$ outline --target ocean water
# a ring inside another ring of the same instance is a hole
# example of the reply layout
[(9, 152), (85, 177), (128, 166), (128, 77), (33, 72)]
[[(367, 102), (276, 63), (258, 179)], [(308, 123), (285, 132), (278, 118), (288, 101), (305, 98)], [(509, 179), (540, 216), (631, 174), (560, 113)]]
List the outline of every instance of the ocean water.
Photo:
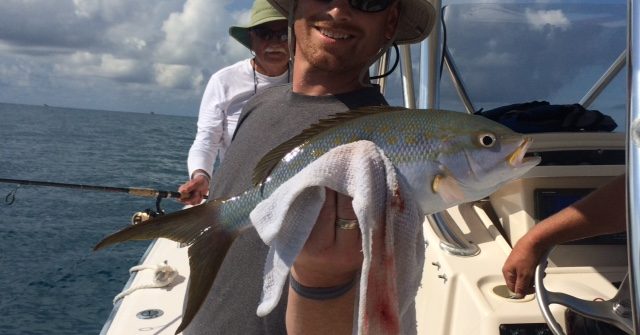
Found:
[[(13, 205), (5, 203), (5, 196), (17, 186), (0, 182), (0, 334), (98, 334), (111, 311), (113, 297), (120, 292), (129, 277), (128, 269), (138, 263), (150, 242), (129, 242), (96, 252), (91, 249), (102, 237), (129, 224), (133, 212), (155, 207), (155, 199), (133, 197), (125, 194), (30, 186), (18, 187)], [(0, 178), (32, 180), (120, 187), (142, 187), (174, 191), (187, 178), (186, 157), (195, 133), (196, 117), (186, 117), (5, 104), (0, 104)], [(182, 205), (172, 200), (163, 200), (162, 207), (167, 212), (179, 210)]]

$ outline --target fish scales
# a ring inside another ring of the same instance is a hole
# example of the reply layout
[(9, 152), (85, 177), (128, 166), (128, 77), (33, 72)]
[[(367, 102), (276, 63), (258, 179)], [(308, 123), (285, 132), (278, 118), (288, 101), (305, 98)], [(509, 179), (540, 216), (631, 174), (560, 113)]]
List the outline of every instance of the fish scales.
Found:
[[(279, 166), (284, 170), (274, 172), (274, 179), (288, 179), (312, 161), (336, 146), (360, 140), (368, 140), (373, 142), (384, 151), (394, 164), (401, 163), (422, 162), (433, 158), (440, 153), (435, 150), (445, 148), (437, 135), (449, 133), (440, 129), (433, 125), (440, 123), (431, 121), (442, 118), (439, 112), (411, 111), (403, 112), (391, 116), (386, 113), (372, 115), (365, 118), (356, 119), (330, 129), (320, 135), (309, 140), (289, 155)], [(447, 112), (443, 115), (448, 117), (451, 113)], [(457, 150), (453, 147), (446, 152)], [(389, 123), (393, 123), (394, 127), (390, 127)], [(408, 142), (407, 137), (414, 140)], [(309, 151), (314, 154), (305, 155)]]
[(411, 194), (424, 214), (430, 214), (460, 203), (476, 200), (488, 196), (506, 181), (519, 177), (538, 163), (540, 158), (527, 158), (523, 156), (532, 140), (484, 117), (455, 112), (435, 110), (414, 110), (391, 107), (371, 107), (339, 114), (330, 119), (323, 120), (269, 152), (256, 167), (253, 178), (255, 186), (241, 194), (227, 199), (216, 199), (199, 206), (155, 218), (126, 228), (103, 239), (94, 249), (129, 240), (149, 239), (162, 237), (189, 244), (190, 283), (187, 294), (187, 303), (178, 332), (182, 331), (191, 321), (202, 304), (233, 241), (246, 228), (250, 226), (249, 213), (279, 186), (324, 154), (337, 146), (365, 139), (376, 144), (392, 162), (400, 178), (404, 178)]

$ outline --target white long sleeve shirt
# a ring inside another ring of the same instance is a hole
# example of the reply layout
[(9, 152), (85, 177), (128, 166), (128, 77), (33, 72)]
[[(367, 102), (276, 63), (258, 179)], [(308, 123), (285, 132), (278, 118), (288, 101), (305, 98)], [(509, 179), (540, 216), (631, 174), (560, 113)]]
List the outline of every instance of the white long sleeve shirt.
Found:
[(255, 93), (254, 72), (258, 91), (268, 86), (287, 82), (288, 71), (277, 77), (270, 77), (253, 70), (250, 59), (245, 59), (222, 69), (212, 75), (207, 85), (201, 102), (197, 125), (197, 132), (193, 143), (190, 149), (187, 162), (189, 176), (192, 176), (194, 171), (200, 169), (205, 171), (212, 177), (214, 163), (217, 157), (221, 161), (234, 133), (241, 111), (245, 104)]

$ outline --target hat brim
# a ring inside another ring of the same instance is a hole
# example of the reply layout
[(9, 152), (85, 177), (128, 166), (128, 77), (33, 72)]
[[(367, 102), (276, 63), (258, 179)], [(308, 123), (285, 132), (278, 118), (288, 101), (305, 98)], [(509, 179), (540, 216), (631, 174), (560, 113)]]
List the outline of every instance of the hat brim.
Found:
[[(426, 38), (433, 27), (435, 19), (436, 13), (435, 9), (431, 3), (426, 0), (399, 0), (401, 3), (401, 10), (396, 38), (396, 43), (401, 44), (408, 44), (420, 42)], [(286, 17), (288, 17), (288, 12), (291, 4), (291, 0), (267, 0), (270, 4)]]
[(240, 43), (249, 49), (251, 49), (251, 38), (249, 32), (251, 28), (267, 23), (275, 21), (287, 20), (281, 17), (269, 17), (259, 20), (250, 25), (246, 26), (231, 26), (229, 29), (229, 35), (235, 39)]

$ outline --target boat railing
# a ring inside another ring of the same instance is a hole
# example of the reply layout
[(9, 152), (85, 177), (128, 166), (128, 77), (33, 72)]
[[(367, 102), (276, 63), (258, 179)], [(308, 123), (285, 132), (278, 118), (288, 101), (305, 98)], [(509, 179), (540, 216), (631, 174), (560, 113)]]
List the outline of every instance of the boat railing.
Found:
[(410, 108), (416, 108), (416, 103), (414, 91), (413, 73), (412, 66), (411, 50), (409, 45), (399, 45), (400, 51), (400, 60), (402, 80), (404, 103), (405, 107)]
[(472, 114), (476, 111), (467, 92), (464, 84), (453, 59), (448, 49), (445, 47), (443, 51), (444, 55), (444, 64), (448, 71), (453, 82), (454, 87), (468, 114)]
[(638, 1), (628, 0), (627, 49), (627, 107), (628, 111), (627, 134), (627, 236), (630, 286), (634, 328), (636, 335), (640, 329), (640, 298), (639, 293), (640, 271), (640, 241), (637, 236), (640, 232), (640, 217), (637, 212), (640, 190), (640, 76), (638, 68), (640, 64), (640, 55), (637, 49), (640, 44), (640, 8)]
[[(446, 68), (455, 89), (461, 102), (468, 113), (474, 113), (476, 110), (465, 86), (462, 77), (455, 64), (455, 61), (446, 45), (444, 38), (447, 38), (441, 34), (444, 17), (442, 15), (444, 11), (442, 9), (437, 16), (437, 22), (428, 38), (420, 44), (421, 55), (420, 59), (419, 108), (439, 108), (439, 102), (438, 100), (440, 73), (439, 69), (443, 66)], [(594, 84), (579, 102), (584, 108), (589, 108), (601, 93), (620, 72), (627, 62), (627, 50), (623, 50), (619, 56), (604, 73)], [(441, 6), (441, 1), (431, 1), (436, 6)], [(411, 86), (411, 92), (413, 92), (413, 86)], [(409, 91), (406, 87), (404, 91)]]
[(594, 85), (579, 102), (582, 106), (588, 109), (598, 96), (603, 91), (622, 69), (626, 65), (627, 55), (627, 50), (624, 50), (619, 56), (605, 72), (597, 81)]
[[(428, 216), (427, 219), (429, 223), (440, 240), (439, 247), (448, 254), (464, 257), (474, 256), (480, 253), (480, 248), (465, 238), (464, 234), (451, 216), (447, 211), (443, 211)], [(464, 212), (463, 216), (468, 217), (468, 214), (475, 213), (472, 209), (473, 204), (466, 203), (459, 206), (461, 212)]]

